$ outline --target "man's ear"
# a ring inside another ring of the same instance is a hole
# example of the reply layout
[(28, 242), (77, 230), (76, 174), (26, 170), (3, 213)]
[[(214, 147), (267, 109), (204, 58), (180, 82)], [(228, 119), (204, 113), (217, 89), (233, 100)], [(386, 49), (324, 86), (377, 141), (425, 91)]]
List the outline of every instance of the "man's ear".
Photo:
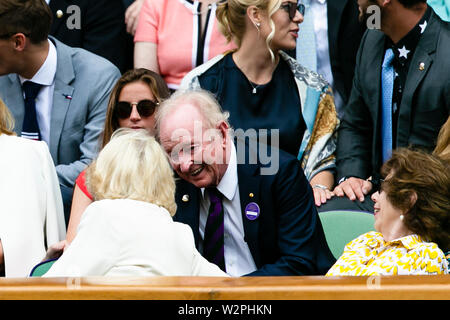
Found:
[(11, 38), (13, 42), (14, 46), (14, 49), (18, 51), (22, 51), (26, 48), (27, 42), (27, 37), (22, 33), (15, 33)]
[(222, 143), (225, 145), (229, 135), (229, 126), (225, 121), (221, 121), (216, 127), (219, 131), (222, 137)]

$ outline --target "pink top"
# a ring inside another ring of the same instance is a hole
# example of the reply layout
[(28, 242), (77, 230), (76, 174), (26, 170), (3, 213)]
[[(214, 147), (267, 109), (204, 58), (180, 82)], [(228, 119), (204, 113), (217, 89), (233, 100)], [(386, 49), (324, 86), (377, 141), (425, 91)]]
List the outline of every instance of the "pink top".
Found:
[[(233, 43), (227, 43), (225, 38), (217, 28), (218, 23), (215, 18), (217, 3), (210, 4), (210, 9), (206, 8), (197, 1), (185, 0), (146, 0), (141, 9), (139, 20), (134, 40), (136, 42), (149, 42), (157, 44), (157, 56), (160, 74), (171, 89), (177, 89), (185, 74), (197, 66), (202, 64), (217, 55), (225, 52), (236, 47)], [(198, 12), (207, 12), (206, 27), (203, 38), (200, 37), (199, 29), (201, 18)]]

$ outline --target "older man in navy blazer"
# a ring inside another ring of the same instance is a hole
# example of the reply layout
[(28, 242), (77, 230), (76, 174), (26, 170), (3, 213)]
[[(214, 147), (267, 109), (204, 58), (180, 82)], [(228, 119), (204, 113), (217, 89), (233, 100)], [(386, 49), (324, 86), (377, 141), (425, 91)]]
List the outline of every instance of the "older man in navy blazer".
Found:
[[(272, 161), (261, 163), (257, 156), (262, 148), (252, 149), (251, 142), (247, 144), (238, 139), (233, 142), (226, 114), (222, 112), (214, 97), (205, 91), (192, 91), (175, 94), (161, 105), (157, 117), (158, 138), (170, 157), (171, 164), (180, 179), (177, 184), (176, 198), (178, 209), (174, 218), (191, 226), (199, 251), (210, 261), (216, 263), (229, 274), (233, 276), (249, 275), (259, 276), (316, 275), (325, 273), (335, 261), (327, 245), (324, 234), (314, 203), (312, 191), (296, 158), (273, 147), (270, 154)], [(214, 218), (217, 212), (219, 219)]]
[[(99, 136), (103, 129), (109, 95), (116, 81), (120, 76), (119, 70), (107, 60), (82, 49), (68, 47), (52, 37), (48, 37), (51, 21), (51, 12), (44, 0), (31, 0), (26, 2), (14, 0), (5, 0), (0, 3), (0, 75), (0, 96), (13, 114), (15, 121), (15, 131), (18, 135), (34, 137), (47, 142), (57, 171), (66, 208), (66, 223), (68, 219), (73, 184), (78, 175), (95, 156), (98, 150)], [(27, 101), (25, 87), (26, 83), (31, 83), (39, 88), (35, 97)], [(35, 135), (28, 135), (24, 127), (28, 129), (31, 117), (37, 125)]]

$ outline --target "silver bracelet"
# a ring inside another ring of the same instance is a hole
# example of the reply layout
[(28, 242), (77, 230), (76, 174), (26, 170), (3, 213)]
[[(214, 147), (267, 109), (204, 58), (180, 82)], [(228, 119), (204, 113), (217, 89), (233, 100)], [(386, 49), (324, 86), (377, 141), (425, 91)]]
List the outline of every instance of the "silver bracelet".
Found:
[(323, 185), (319, 184), (316, 184), (312, 187), (315, 188), (319, 188), (324, 190), (328, 190), (329, 188)]

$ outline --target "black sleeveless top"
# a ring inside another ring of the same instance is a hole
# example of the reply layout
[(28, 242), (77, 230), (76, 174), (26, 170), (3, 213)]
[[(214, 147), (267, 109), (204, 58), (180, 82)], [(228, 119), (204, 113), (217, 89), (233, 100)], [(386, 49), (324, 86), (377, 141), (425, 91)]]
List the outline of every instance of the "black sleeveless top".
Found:
[[(199, 77), (200, 87), (213, 93), (224, 110), (230, 113), (229, 121), (234, 130), (239, 129), (245, 130), (255, 129), (259, 137), (268, 134), (267, 142), (271, 143), (272, 129), (279, 129), (279, 148), (296, 156), (300, 146), (306, 126), (302, 116), (300, 99), (293, 74), (286, 61), (281, 58), (273, 74), (271, 81), (263, 85), (252, 84), (234, 62), (231, 54), (227, 54), (224, 58), (214, 65)], [(259, 129), (267, 129), (265, 133)]]

